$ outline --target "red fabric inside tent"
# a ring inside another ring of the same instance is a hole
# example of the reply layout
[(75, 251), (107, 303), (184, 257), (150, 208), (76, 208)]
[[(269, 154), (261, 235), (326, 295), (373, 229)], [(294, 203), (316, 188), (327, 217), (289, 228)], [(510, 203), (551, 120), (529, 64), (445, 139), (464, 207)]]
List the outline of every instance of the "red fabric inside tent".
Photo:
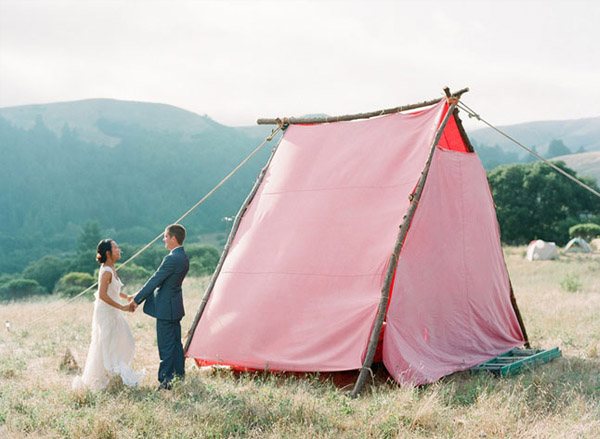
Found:
[(460, 152), (468, 152), (467, 147), (463, 141), (454, 115), (449, 119), (443, 132), (438, 143), (438, 146), (443, 149), (455, 151)]

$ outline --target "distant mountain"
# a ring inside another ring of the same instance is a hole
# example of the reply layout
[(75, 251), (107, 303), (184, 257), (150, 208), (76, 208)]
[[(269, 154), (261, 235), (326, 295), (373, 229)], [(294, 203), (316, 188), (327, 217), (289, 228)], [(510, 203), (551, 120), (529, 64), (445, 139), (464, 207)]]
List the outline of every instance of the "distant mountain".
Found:
[(60, 136), (66, 126), (82, 141), (109, 146), (115, 146), (121, 139), (108, 133), (100, 127), (103, 122), (113, 123), (136, 126), (153, 132), (170, 133), (180, 136), (188, 136), (221, 126), (207, 117), (169, 105), (163, 104), (127, 101), (122, 101), (111, 99), (90, 99), (78, 101), (0, 108), (0, 115), (16, 127), (29, 130), (34, 127), (38, 119), (55, 134)]
[(600, 184), (600, 151), (595, 152), (590, 152), (566, 155), (552, 158), (553, 161), (563, 161), (570, 168), (576, 171), (578, 175), (580, 175), (595, 178)]
[(272, 130), (276, 126), (268, 125), (257, 125), (253, 126), (248, 126), (236, 127), (237, 130), (242, 133), (251, 138), (261, 141), (268, 135), (272, 132)]
[[(210, 119), (169, 105), (119, 101), (105, 98), (81, 101), (7, 108), (0, 109), (0, 149), (4, 158), (0, 163), (0, 272), (20, 271), (28, 262), (46, 254), (55, 254), (73, 249), (82, 226), (89, 221), (97, 221), (105, 232), (116, 239), (132, 243), (143, 243), (157, 235), (169, 223), (176, 219), (218, 183), (262, 140), (264, 132), (270, 132), (270, 127), (260, 127), (254, 131), (225, 126)], [(231, 224), (225, 219), (236, 215), (272, 148), (267, 145), (221, 188), (185, 221), (192, 238), (204, 234), (225, 233)]]
[[(497, 127), (527, 146), (536, 148), (538, 152), (543, 154), (552, 140), (561, 140), (574, 153), (580, 152), (580, 147), (587, 151), (600, 151), (600, 117), (571, 120), (531, 122)], [(522, 155), (526, 152), (490, 128), (484, 128), (467, 132), (469, 136), (476, 144), (492, 147), (498, 145), (501, 149), (511, 152), (517, 152)]]

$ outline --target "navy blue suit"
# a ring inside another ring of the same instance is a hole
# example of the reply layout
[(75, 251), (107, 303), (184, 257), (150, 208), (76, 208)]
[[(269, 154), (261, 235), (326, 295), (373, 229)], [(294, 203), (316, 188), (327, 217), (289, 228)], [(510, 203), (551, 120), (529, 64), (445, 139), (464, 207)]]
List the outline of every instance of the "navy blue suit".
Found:
[(182, 292), (182, 284), (189, 268), (189, 261), (183, 247), (176, 247), (163, 260), (160, 266), (135, 297), (134, 301), (138, 304), (144, 301), (143, 312), (156, 319), (157, 342), (159, 351), (160, 363), (158, 375), (158, 379), (161, 384), (168, 384), (176, 375), (183, 378), (185, 373), (183, 348), (181, 342), (181, 320), (185, 314), (184, 310)]

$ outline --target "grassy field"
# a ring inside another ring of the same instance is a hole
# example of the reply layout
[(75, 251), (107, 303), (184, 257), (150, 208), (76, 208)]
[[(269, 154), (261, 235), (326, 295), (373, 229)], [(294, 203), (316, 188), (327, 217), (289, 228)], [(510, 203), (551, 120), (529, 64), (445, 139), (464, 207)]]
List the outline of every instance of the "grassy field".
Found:
[[(62, 303), (53, 299), (0, 305), (0, 320), (11, 322), (11, 331), (0, 330), (0, 437), (94, 437), (98, 438), (131, 437), (341, 437), (580, 438), (600, 438), (600, 255), (563, 256), (557, 261), (531, 263), (524, 260), (525, 248), (506, 248), (507, 260), (517, 298), (533, 347), (560, 347), (564, 357), (514, 377), (499, 379), (487, 374), (458, 373), (423, 388), (402, 388), (389, 380), (382, 368), (362, 398), (352, 400), (340, 381), (352, 382), (353, 373), (332, 377), (313, 375), (301, 377), (264, 374), (233, 374), (227, 371), (198, 370), (188, 361), (186, 382), (176, 384), (172, 392), (154, 392), (158, 361), (153, 320), (139, 312), (128, 317), (137, 343), (135, 365), (148, 371), (142, 387), (130, 390), (115, 380), (103, 393), (74, 392), (69, 389), (73, 373), (60, 367), (65, 350), (71, 349), (80, 365), (84, 362), (90, 334), (92, 301), (82, 300), (65, 306), (48, 318), (28, 327), (27, 322)], [(184, 330), (188, 329), (207, 279), (190, 279), (185, 286), (188, 315), (183, 323)]]

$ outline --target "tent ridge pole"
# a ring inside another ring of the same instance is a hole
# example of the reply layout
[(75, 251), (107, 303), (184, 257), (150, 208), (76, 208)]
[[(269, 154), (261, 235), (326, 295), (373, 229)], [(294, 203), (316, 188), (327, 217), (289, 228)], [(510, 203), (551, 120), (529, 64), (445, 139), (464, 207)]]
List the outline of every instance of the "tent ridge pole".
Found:
[[(272, 118), (259, 118), (256, 123), (260, 125), (291, 124), (310, 124), (325, 123), (356, 120), (359, 119), (364, 119), (411, 110), (433, 105), (445, 98), (441, 98), (433, 99), (413, 104), (363, 113), (352, 114), (337, 116), (309, 117)], [(458, 99), (463, 94), (469, 91), (469, 88), (464, 88), (450, 95), (450, 97)]]
[(184, 349), (184, 355), (186, 355), (194, 333), (211, 295), (218, 276), (221, 270), (231, 245), (239, 227), (241, 220), (247, 209), (257, 192), (261, 184), (279, 145), (284, 136), (282, 136), (277, 144), (273, 148), (268, 160), (256, 180), (254, 185), (237, 214), (227, 241), (222, 252), (218, 263), (203, 296), (201, 303), (193, 322), (186, 336), (186, 341)]
[(381, 291), (381, 297), (378, 308), (376, 319), (372, 328), (365, 358), (357, 380), (351, 394), (352, 397), (357, 397), (362, 390), (368, 377), (370, 368), (372, 364), (383, 324), (388, 303), (391, 283), (403, 244), (405, 238), (416, 210), (428, 175), (429, 170), (436, 147), (446, 126), (456, 107), (457, 103), (452, 103), (447, 112), (437, 131), (429, 151), (429, 155), (422, 172), (407, 212), (401, 225), (387, 271), (385, 281)]

